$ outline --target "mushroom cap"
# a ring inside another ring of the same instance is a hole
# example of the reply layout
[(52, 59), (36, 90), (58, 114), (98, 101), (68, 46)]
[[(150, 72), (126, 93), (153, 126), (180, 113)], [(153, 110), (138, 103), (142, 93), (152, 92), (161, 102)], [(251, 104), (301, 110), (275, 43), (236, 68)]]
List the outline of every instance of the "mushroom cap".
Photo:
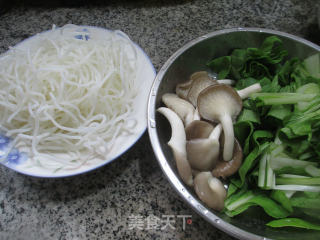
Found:
[(187, 141), (193, 139), (204, 138), (208, 138), (214, 128), (215, 127), (211, 124), (205, 121), (198, 120), (194, 120), (185, 128), (186, 136)]
[(187, 99), (187, 97), (188, 93), (193, 81), (192, 79), (191, 79), (186, 82), (180, 83), (176, 85), (176, 90), (175, 88), (176, 93), (179, 97), (183, 99)]
[(185, 128), (187, 142), (186, 143), (187, 158), (192, 168), (202, 171), (211, 171), (214, 167), (218, 159), (220, 150), (219, 137), (209, 138), (214, 130), (214, 126), (207, 122), (198, 120), (194, 120), (190, 125)]
[(233, 156), (231, 160), (229, 161), (225, 161), (221, 159), (219, 159), (215, 167), (212, 172), (213, 176), (217, 177), (218, 178), (222, 177), (224, 179), (236, 173), (240, 167), (242, 163), (243, 156), (243, 152), (241, 146), (238, 141), (239, 140), (235, 139), (234, 149), (233, 152)]
[(199, 71), (194, 73), (190, 76), (190, 77), (188, 81), (181, 83), (177, 84), (176, 87), (176, 93), (179, 97), (184, 99), (187, 100), (187, 96), (192, 85), (194, 80), (203, 77), (207, 77), (208, 75), (209, 74), (205, 71)]
[(192, 168), (197, 170), (204, 171), (211, 171), (214, 167), (219, 157), (220, 147), (219, 140), (217, 139), (213, 139), (207, 138), (205, 139), (193, 139), (186, 142), (186, 144), (187, 158)]
[(209, 77), (208, 73), (204, 71), (200, 72), (197, 72), (192, 75), (191, 78), (193, 81), (188, 93), (187, 97), (188, 101), (192, 103), (193, 106), (197, 106), (197, 100), (198, 96), (201, 91), (209, 86), (216, 84), (217, 84), (217, 81)]
[(198, 79), (196, 78), (204, 77), (208, 76), (208, 72), (206, 71), (196, 71), (198, 72), (194, 72), (190, 77), (191, 80)]
[(237, 116), (240, 112), (242, 108), (242, 100), (236, 91), (231, 87), (227, 85), (221, 84), (215, 84), (217, 85), (212, 85), (202, 90), (198, 97), (197, 103), (198, 109), (200, 116), (207, 120), (214, 121), (220, 121), (221, 116), (228, 115), (232, 118), (233, 122)]
[(185, 100), (181, 98), (179, 98), (176, 94), (170, 93), (166, 93), (162, 96), (162, 100), (165, 105), (169, 108), (171, 109), (180, 117), (184, 124), (186, 126), (193, 121), (193, 118), (195, 113), (195, 109), (192, 104)]
[(198, 174), (197, 174), (194, 180), (194, 188), (197, 195), (201, 200), (211, 208), (215, 210), (221, 211), (224, 207), (224, 200), (226, 199), (227, 193), (225, 188), (220, 180), (212, 176), (211, 172), (202, 172)]
[(195, 178), (200, 172), (201, 171), (194, 169), (192, 169), (192, 174)]

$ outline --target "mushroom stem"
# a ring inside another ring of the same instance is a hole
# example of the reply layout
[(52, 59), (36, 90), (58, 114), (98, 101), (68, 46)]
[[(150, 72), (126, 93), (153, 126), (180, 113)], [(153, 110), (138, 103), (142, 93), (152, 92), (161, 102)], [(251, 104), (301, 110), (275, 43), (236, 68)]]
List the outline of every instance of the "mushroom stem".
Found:
[(190, 165), (187, 159), (186, 146), (186, 134), (185, 134), (183, 122), (175, 112), (168, 108), (161, 107), (156, 110), (166, 117), (170, 124), (171, 128), (171, 137), (168, 143), (172, 150), (176, 163), (179, 174), (182, 179), (187, 185), (192, 186), (193, 182), (192, 173)]
[(225, 114), (221, 116), (220, 121), (222, 125), (223, 130), (225, 139), (224, 141), (223, 158), (225, 161), (229, 161), (231, 160), (233, 155), (234, 141), (234, 134), (233, 123), (230, 115), (226, 114)]
[(241, 90), (238, 90), (237, 92), (241, 98), (241, 99), (245, 99), (249, 97), (252, 93), (260, 92), (261, 90), (261, 85), (259, 83), (255, 83), (257, 84), (254, 84)]
[(200, 120), (201, 119), (199, 113), (198, 108), (196, 108), (193, 115), (193, 121), (196, 120)]
[(222, 129), (222, 125), (220, 124), (218, 124), (213, 130), (209, 136), (210, 139), (214, 139), (219, 140), (220, 134), (221, 136)]

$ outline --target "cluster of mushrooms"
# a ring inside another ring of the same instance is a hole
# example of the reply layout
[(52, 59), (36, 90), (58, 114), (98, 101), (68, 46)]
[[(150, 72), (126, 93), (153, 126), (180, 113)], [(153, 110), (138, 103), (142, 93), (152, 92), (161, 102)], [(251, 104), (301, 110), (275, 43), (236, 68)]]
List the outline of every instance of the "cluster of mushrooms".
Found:
[(261, 91), (261, 84), (254, 84), (244, 89), (237, 91), (231, 85), (235, 82), (229, 79), (221, 80), (216, 80), (210, 77), (206, 71), (200, 71), (191, 75), (189, 81), (176, 85), (176, 94), (172, 93), (167, 93), (162, 96), (162, 100), (166, 107), (161, 107), (156, 110), (166, 117), (170, 124), (172, 133), (168, 144), (172, 150), (175, 160), (179, 175), (187, 186), (193, 186), (198, 197), (211, 208), (219, 211), (223, 209), (225, 200), (227, 193), (223, 184), (220, 179), (225, 179), (237, 172), (242, 162), (242, 147), (234, 136), (233, 124), (242, 109), (242, 99), (246, 98), (252, 93)]

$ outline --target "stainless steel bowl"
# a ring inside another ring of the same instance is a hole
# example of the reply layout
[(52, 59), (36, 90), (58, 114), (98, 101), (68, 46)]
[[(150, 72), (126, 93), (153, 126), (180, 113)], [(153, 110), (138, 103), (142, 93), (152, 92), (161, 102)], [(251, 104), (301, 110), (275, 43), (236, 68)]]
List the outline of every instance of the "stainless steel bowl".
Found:
[(171, 133), (170, 126), (163, 117), (156, 113), (156, 109), (161, 105), (161, 97), (164, 93), (173, 92), (177, 83), (185, 81), (193, 72), (201, 70), (207, 70), (206, 63), (213, 58), (228, 54), (235, 48), (258, 47), (267, 36), (275, 35), (281, 38), (291, 57), (295, 57), (304, 58), (320, 51), (320, 47), (310, 42), (298, 37), (285, 33), (266, 29), (254, 28), (237, 28), (225, 30), (217, 31), (200, 37), (188, 43), (172, 55), (163, 66), (156, 77), (149, 97), (148, 110), (148, 129), (149, 135), (154, 152), (162, 169), (169, 181), (181, 197), (200, 215), (214, 226), (239, 239), (286, 239), (290, 240), (295, 239), (320, 239), (320, 233), (315, 231), (309, 231), (290, 228), (282, 229), (273, 229), (265, 226), (265, 223), (269, 220), (263, 212), (255, 210), (247, 212), (237, 217), (231, 218), (221, 213), (212, 210), (205, 206), (197, 197), (192, 189), (184, 185), (177, 172), (171, 151), (167, 145)]

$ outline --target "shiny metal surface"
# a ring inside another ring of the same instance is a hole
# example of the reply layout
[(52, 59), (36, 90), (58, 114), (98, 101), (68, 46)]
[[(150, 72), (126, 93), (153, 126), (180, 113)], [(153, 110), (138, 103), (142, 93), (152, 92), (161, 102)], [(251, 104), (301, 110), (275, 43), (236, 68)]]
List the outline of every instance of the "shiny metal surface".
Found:
[(192, 189), (184, 185), (177, 172), (171, 151), (167, 145), (171, 132), (169, 123), (155, 111), (161, 104), (161, 97), (164, 93), (173, 92), (177, 83), (186, 81), (191, 73), (201, 70), (207, 70), (206, 63), (213, 58), (224, 55), (229, 54), (232, 49), (237, 48), (258, 47), (267, 36), (276, 35), (280, 37), (283, 41), (285, 46), (289, 52), (289, 57), (295, 56), (300, 58), (304, 58), (320, 51), (320, 47), (310, 42), (298, 37), (285, 33), (266, 29), (252, 28), (238, 28), (218, 31), (202, 36), (188, 43), (172, 55), (163, 66), (158, 73), (149, 96), (148, 109), (148, 130), (151, 143), (155, 154), (164, 173), (174, 188), (183, 199), (199, 214), (214, 226), (239, 239), (303, 239), (320, 239), (320, 233), (315, 231), (311, 231), (292, 229), (274, 229), (264, 226), (268, 220), (265, 214), (257, 209), (253, 209), (240, 216), (233, 218), (209, 209), (199, 200)]

